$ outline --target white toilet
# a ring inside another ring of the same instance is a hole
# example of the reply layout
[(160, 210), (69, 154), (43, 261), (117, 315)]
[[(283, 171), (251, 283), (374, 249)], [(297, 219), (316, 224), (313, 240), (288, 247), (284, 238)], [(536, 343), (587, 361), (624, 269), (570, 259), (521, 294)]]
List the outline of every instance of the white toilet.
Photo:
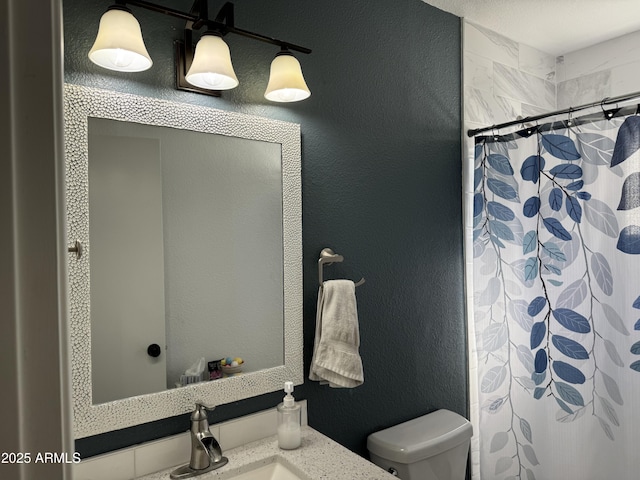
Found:
[(448, 410), (442, 409), (369, 435), (367, 445), (371, 459), (374, 463), (386, 470), (397, 475), (401, 480), (464, 480), (472, 430), (471, 424), (463, 417)]

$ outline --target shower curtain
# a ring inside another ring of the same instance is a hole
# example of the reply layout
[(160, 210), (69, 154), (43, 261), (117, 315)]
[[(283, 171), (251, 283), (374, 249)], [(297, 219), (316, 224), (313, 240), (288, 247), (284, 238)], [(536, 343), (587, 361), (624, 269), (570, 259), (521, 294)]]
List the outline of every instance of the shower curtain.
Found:
[(574, 480), (639, 480), (640, 474), (640, 116), (618, 112), (543, 125), (506, 135), (477, 136), (474, 157), (469, 159), (467, 199), (468, 264), (472, 283), (469, 310), (471, 401), (477, 451), (472, 448), (473, 479)]

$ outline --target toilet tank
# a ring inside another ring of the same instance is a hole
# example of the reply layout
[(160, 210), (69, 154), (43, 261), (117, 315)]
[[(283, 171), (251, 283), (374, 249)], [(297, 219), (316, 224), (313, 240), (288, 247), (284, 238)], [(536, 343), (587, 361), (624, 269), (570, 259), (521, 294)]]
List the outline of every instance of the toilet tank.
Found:
[(372, 462), (392, 473), (396, 472), (401, 480), (465, 480), (467, 459), (472, 433), (472, 425), (463, 417), (448, 410), (442, 409), (369, 435), (367, 445)]

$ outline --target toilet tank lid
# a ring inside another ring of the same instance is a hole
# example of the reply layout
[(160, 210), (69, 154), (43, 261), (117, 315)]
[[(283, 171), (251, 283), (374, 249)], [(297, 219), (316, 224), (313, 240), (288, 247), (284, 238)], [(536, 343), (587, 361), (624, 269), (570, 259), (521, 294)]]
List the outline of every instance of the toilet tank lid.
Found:
[(373, 454), (391, 461), (407, 464), (423, 460), (455, 447), (470, 439), (472, 435), (472, 427), (469, 421), (457, 414), (446, 409), (442, 409), (369, 435), (367, 442), (367, 448)]

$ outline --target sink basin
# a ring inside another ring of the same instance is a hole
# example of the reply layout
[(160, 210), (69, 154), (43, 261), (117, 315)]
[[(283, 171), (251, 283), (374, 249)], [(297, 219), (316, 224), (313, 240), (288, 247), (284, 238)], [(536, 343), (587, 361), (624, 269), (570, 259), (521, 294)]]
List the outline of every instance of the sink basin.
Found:
[(278, 458), (274, 456), (272, 463), (257, 467), (249, 471), (229, 478), (229, 480), (306, 480), (306, 477), (302, 477), (292, 471), (290, 467), (286, 465)]

